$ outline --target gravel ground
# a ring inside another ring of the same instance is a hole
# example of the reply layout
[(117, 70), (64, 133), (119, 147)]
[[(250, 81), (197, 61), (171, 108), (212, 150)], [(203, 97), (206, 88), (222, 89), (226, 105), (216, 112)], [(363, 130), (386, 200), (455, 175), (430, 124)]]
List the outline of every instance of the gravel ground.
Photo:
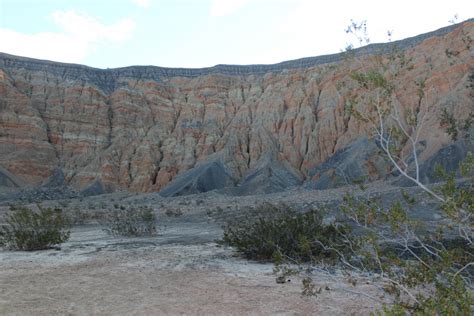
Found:
[(366, 315), (380, 304), (354, 292), (365, 292), (377, 297), (381, 295), (374, 285), (360, 282), (355, 287), (345, 281), (344, 276), (337, 274), (327, 274), (315, 275), (316, 284), (329, 289), (324, 291), (316, 297), (302, 297), (300, 281), (296, 276), (284, 284), (276, 284), (271, 265), (250, 262), (235, 256), (232, 249), (217, 246), (212, 240), (220, 236), (220, 228), (214, 223), (187, 221), (184, 216), (177, 220), (171, 220), (158, 236), (147, 238), (113, 238), (105, 234), (101, 227), (95, 225), (78, 227), (73, 230), (71, 238), (60, 250), (52, 250), (32, 252), (0, 252), (0, 315), (53, 315), (58, 314), (81, 315), (144, 315), (148, 314), (191, 315), (263, 315), (267, 314), (294, 315)]
[[(301, 296), (301, 279), (292, 276), (291, 282), (277, 285), (272, 265), (252, 262), (239, 258), (231, 248), (220, 247), (214, 242), (222, 237), (221, 220), (229, 216), (237, 216), (243, 208), (255, 206), (263, 202), (284, 203), (303, 209), (324, 205), (332, 205), (348, 191), (354, 191), (354, 186), (335, 190), (313, 191), (297, 189), (281, 193), (256, 196), (235, 197), (220, 195), (214, 192), (175, 198), (164, 198), (156, 194), (133, 194), (124, 192), (85, 198), (43, 202), (44, 206), (61, 206), (74, 216), (79, 224), (73, 227), (71, 239), (58, 250), (27, 252), (0, 251), (0, 315), (53, 315), (58, 314), (81, 315), (144, 315), (148, 314), (211, 315), (366, 315), (388, 300), (378, 286), (366, 277), (355, 275), (356, 285), (352, 285), (340, 271), (316, 273), (313, 277), (315, 284), (324, 290), (314, 298)], [(95, 217), (117, 207), (144, 205), (152, 207), (157, 213), (160, 228), (157, 236), (146, 238), (114, 238), (106, 234)], [(400, 189), (384, 185), (374, 184), (364, 192), (355, 190), (361, 195), (382, 193), (390, 199), (395, 199)], [(434, 214), (430, 205), (420, 200), (420, 215)], [(0, 219), (7, 209), (5, 204), (0, 207)]]

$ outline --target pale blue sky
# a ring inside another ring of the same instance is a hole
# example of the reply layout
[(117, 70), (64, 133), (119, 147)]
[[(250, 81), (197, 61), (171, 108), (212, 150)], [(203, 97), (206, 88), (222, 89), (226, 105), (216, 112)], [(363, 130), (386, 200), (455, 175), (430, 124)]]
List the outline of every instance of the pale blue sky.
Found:
[(368, 21), (369, 34), (373, 42), (386, 41), (387, 30), (393, 31), (393, 40), (412, 36), (448, 25), (456, 13), (459, 17), (458, 22), (474, 16), (474, 0), (429, 1), (421, 0), (375, 1), (363, 0), (353, 1), (331, 0), (327, 1), (307, 0), (0, 0), (0, 52), (58, 61), (79, 63), (102, 68), (135, 65), (155, 65), (173, 67), (203, 67), (218, 64), (241, 64), (272, 63), (298, 58), (339, 52), (350, 40), (344, 31), (351, 19)]

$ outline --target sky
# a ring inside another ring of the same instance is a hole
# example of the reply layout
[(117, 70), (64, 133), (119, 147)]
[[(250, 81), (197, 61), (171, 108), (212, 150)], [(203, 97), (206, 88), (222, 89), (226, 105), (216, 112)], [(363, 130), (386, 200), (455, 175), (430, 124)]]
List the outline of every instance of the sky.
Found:
[(218, 64), (269, 64), (299, 58), (339, 52), (354, 40), (344, 31), (351, 21), (367, 21), (368, 34), (372, 43), (388, 41), (387, 31), (392, 32), (392, 40), (397, 40), (427, 32), (474, 17), (474, 0), (429, 1), (421, 0), (396, 0), (391, 1), (359, 0), (355, 1), (329, 0), (324, 1), (314, 0), (0, 0), (0, 52), (42, 59), (82, 64), (100, 68), (111, 68), (135, 65), (154, 65), (168, 67), (206, 67)]

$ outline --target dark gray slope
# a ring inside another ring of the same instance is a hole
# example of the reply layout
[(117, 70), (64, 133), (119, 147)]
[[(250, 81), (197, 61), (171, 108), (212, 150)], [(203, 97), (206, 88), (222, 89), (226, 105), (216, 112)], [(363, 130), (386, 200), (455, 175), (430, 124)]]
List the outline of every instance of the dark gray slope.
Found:
[(264, 156), (259, 162), (256, 167), (249, 171), (238, 186), (223, 190), (222, 193), (240, 196), (244, 195), (265, 194), (283, 191), (288, 188), (300, 185), (302, 181), (299, 175), (281, 162), (271, 158), (270, 156)]
[(215, 160), (216, 161), (205, 162), (179, 175), (169, 184), (158, 193), (164, 197), (177, 196), (200, 193), (232, 186), (234, 186), (234, 182), (233, 178), (221, 161)]
[(81, 196), (86, 196), (84, 197), (91, 196), (100, 195), (102, 194), (109, 193), (108, 190), (107, 191), (99, 180), (97, 180), (93, 182), (88, 186), (80, 192)]
[(4, 168), (0, 166), (0, 187), (13, 188), (18, 188), (24, 186), (24, 183), (14, 175)]
[(373, 180), (381, 174), (386, 174), (387, 166), (381, 155), (377, 155), (379, 150), (375, 143), (364, 138), (355, 142), (351, 145), (338, 151), (326, 161), (317, 167), (310, 171), (309, 175), (313, 180), (308, 181), (305, 185), (307, 188), (320, 189), (324, 189), (335, 188), (343, 185), (352, 184), (357, 181), (364, 181)]
[(224, 164), (219, 160), (203, 163), (185, 172), (179, 176), (159, 192), (161, 196), (165, 197), (186, 195), (200, 193), (215, 190), (220, 193), (237, 196), (278, 192), (301, 184), (302, 182), (299, 175), (281, 162), (271, 158), (269, 154), (260, 159), (256, 167), (249, 171), (240, 183), (236, 186), (233, 178)]
[[(54, 170), (53, 175), (41, 185), (36, 187), (29, 187), (17, 182), (17, 186), (13, 191), (2, 193), (0, 193), (0, 203), (13, 202), (28, 203), (39, 202), (47, 200), (53, 200), (66, 199), (78, 197), (78, 193), (68, 186), (65, 182), (64, 175), (60, 168)], [(0, 168), (0, 183), (2, 180), (2, 175), (8, 174), (3, 172)]]
[[(436, 169), (438, 165), (448, 172), (457, 172), (457, 176), (461, 176), (459, 173), (459, 165), (466, 157), (468, 152), (474, 152), (473, 142), (466, 139), (462, 139), (441, 149), (438, 152), (420, 164), (420, 179), (422, 183), (433, 183), (442, 180), (437, 175)], [(401, 176), (393, 182), (395, 185), (404, 186), (414, 186), (415, 184), (409, 179)], [(413, 173), (413, 166), (412, 168), (412, 175)]]

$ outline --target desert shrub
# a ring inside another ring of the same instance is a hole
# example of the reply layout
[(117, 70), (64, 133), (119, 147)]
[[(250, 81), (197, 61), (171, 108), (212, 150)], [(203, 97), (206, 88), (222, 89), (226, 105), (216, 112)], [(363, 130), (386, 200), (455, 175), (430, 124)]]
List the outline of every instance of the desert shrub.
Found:
[(108, 212), (108, 210), (101, 209), (91, 210), (86, 209), (82, 209), (77, 206), (69, 208), (66, 213), (71, 225), (83, 225), (87, 224), (91, 222), (101, 222)]
[(58, 201), (58, 204), (63, 208), (68, 208), (70, 204), (70, 201), (66, 200), (61, 200), (63, 201)]
[(165, 212), (165, 215), (169, 217), (179, 217), (183, 215), (183, 211), (179, 209), (168, 208)]
[[(369, 126), (368, 136), (374, 139), (384, 156), (397, 173), (425, 192), (427, 197), (436, 204), (443, 218), (436, 227), (426, 227), (424, 222), (412, 216), (413, 199), (407, 194), (403, 194), (403, 199), (390, 206), (384, 206), (368, 195), (362, 198), (348, 195), (341, 208), (355, 227), (362, 233), (358, 238), (363, 246), (346, 264), (347, 269), (375, 273), (387, 293), (393, 296), (393, 304), (384, 307), (383, 313), (390, 315), (472, 315), (474, 282), (474, 181), (474, 158), (470, 152), (459, 167), (459, 173), (464, 179), (462, 184), (456, 179), (455, 174), (437, 168), (443, 182), (442, 186), (429, 186), (422, 182), (420, 152), (422, 145), (422, 131), (432, 108), (431, 99), (424, 94), (433, 90), (425, 84), (432, 74), (432, 68), (412, 83), (412, 87), (416, 89), (418, 101), (414, 106), (393, 101), (398, 93), (404, 90), (409, 82), (401, 82), (395, 78), (412, 71), (413, 61), (406, 58), (405, 52), (394, 47), (393, 51), (380, 52), (361, 60), (349, 51), (347, 62), (357, 65), (349, 74), (346, 89), (351, 89), (352, 101), (350, 115)], [(439, 113), (440, 125), (453, 140), (463, 139), (470, 146), (474, 114), (472, 109), (463, 113), (462, 117), (444, 109)], [(365, 22), (359, 24), (352, 21), (346, 32), (354, 35), (360, 43), (367, 38)], [(454, 55), (449, 52), (448, 56), (451, 60), (461, 52), (469, 52), (472, 39), (461, 29), (462, 40), (466, 46)], [(395, 252), (388, 252), (383, 246), (388, 241)]]
[[(224, 216), (224, 209), (221, 207), (219, 206), (215, 207), (216, 208), (206, 210), (206, 214), (209, 222), (212, 218), (212, 220), (217, 222), (222, 220)], [(241, 211), (240, 209), (239, 212)]]
[[(470, 268), (474, 261), (474, 244), (463, 236), (456, 236), (456, 225), (453, 217), (451, 225), (440, 224), (437, 228), (427, 229), (421, 222), (410, 215), (414, 203), (411, 196), (405, 196), (402, 200), (385, 207), (371, 199), (357, 198), (348, 195), (344, 199), (342, 210), (353, 224), (358, 227), (360, 234), (352, 239), (363, 245), (354, 253), (358, 254), (349, 258), (346, 268), (366, 272), (376, 276), (386, 292), (394, 297), (392, 305), (384, 307), (384, 315), (404, 315), (407, 311), (415, 315), (459, 315), (470, 314), (470, 305), (474, 303), (471, 291), (474, 270)], [(456, 192), (468, 190), (467, 187), (457, 187)], [(450, 184), (446, 183), (439, 189), (444, 190)], [(449, 203), (456, 203), (459, 199), (453, 198)], [(469, 195), (464, 193), (459, 195), (462, 199)], [(472, 237), (472, 231), (467, 226), (468, 234)]]
[(346, 252), (345, 237), (350, 228), (341, 224), (323, 224), (321, 213), (316, 210), (311, 210), (304, 213), (298, 212), (286, 205), (277, 206), (269, 204), (262, 204), (252, 211), (246, 212), (243, 217), (230, 220), (224, 225), (223, 243), (233, 246), (246, 257), (250, 259), (280, 261), (286, 258), (301, 261), (332, 261), (337, 258), (336, 253)]
[(38, 212), (24, 206), (11, 206), (4, 225), (0, 227), (0, 245), (8, 249), (15, 250), (25, 250), (30, 251), (48, 249), (56, 245), (63, 243), (69, 239), (70, 234), (68, 221), (64, 215), (62, 209), (56, 208), (45, 208), (38, 204)]
[(112, 211), (104, 217), (103, 222), (106, 227), (105, 231), (112, 235), (117, 236), (136, 237), (153, 235), (157, 232), (156, 225), (156, 216), (152, 208), (146, 207), (140, 207), (136, 208), (132, 207)]

